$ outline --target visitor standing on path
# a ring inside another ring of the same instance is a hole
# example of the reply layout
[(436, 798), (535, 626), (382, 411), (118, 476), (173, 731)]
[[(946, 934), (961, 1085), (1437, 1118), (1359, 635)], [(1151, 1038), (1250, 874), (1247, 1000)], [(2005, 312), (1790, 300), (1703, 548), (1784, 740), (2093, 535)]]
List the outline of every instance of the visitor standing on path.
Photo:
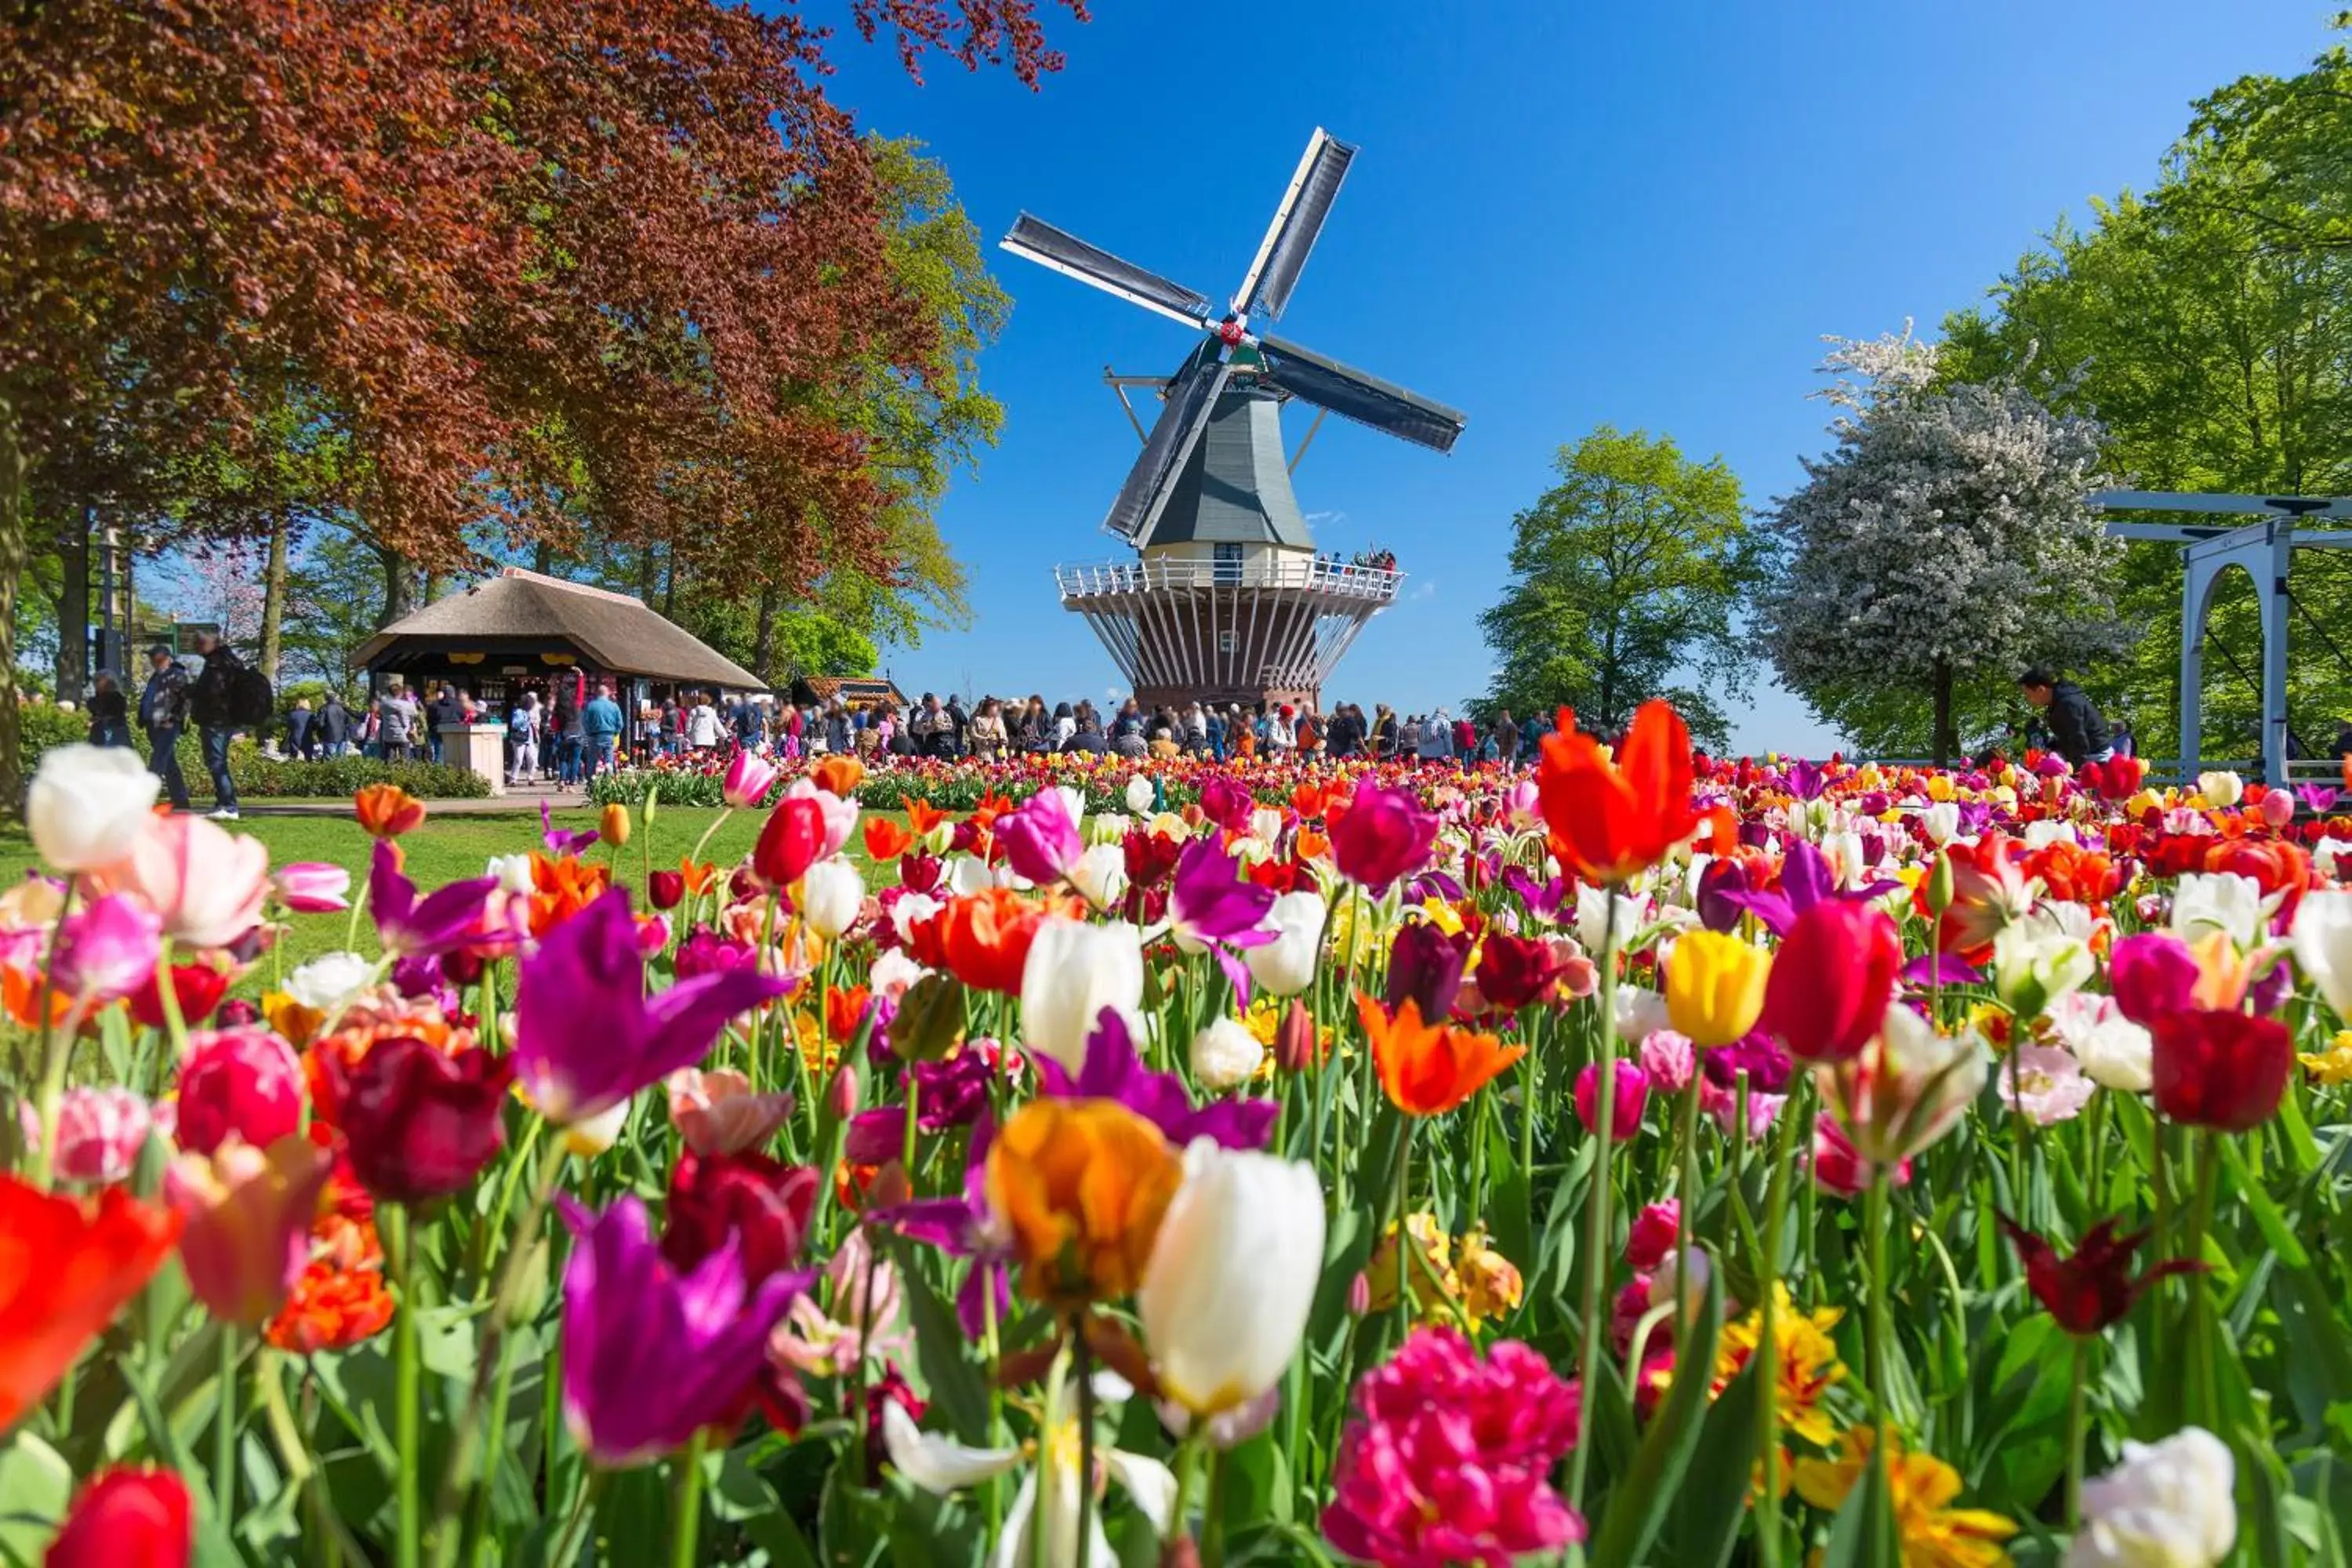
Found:
[(199, 731), (203, 756), (215, 794), (215, 806), (210, 816), (218, 820), (236, 820), (239, 816), (238, 804), (228, 765), (228, 748), (235, 723), (236, 687), (244, 668), (240, 659), (217, 636), (206, 631), (197, 636), (198, 649), (204, 658), (204, 667), (190, 689), (190, 707)]
[(327, 696), (313, 728), (313, 753), (332, 757), (342, 756), (351, 738), (351, 715), (337, 694), (331, 691)]
[(89, 701), (90, 743), (103, 747), (128, 747), (131, 743), (127, 702), (111, 673), (101, 671), (96, 676), (95, 689)]
[(624, 718), (610, 682), (600, 683), (595, 695), (582, 710), (582, 731), (586, 746), (586, 776), (592, 777), (599, 771), (609, 771), (614, 766), (614, 747), (624, 728)]
[(422, 723), (422, 709), (415, 698), (399, 685), (386, 689), (376, 704), (376, 737), (380, 754), (384, 761), (408, 760), (414, 734)]
[(187, 676), (167, 646), (159, 642), (149, 648), (151, 673), (143, 687), (139, 706), (139, 721), (150, 742), (150, 767), (162, 782), (174, 810), (189, 809), (187, 790), (175, 751), (188, 716)]

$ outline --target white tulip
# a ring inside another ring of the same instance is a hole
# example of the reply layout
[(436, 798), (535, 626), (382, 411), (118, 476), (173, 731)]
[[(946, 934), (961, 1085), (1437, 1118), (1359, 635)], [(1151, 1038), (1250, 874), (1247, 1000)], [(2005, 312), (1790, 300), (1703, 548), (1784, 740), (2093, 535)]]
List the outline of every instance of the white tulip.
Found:
[(281, 988), (286, 995), (305, 1010), (331, 1015), (367, 987), (373, 978), (373, 965), (362, 956), (348, 952), (331, 952), (305, 963), (287, 977)]
[(2352, 892), (2324, 890), (2308, 893), (2300, 903), (2292, 929), (2293, 948), (2297, 965), (2341, 1018), (2352, 1020)]
[(75, 743), (53, 748), (43, 755), (26, 800), (26, 828), (41, 858), (51, 868), (69, 873), (99, 869), (123, 861), (149, 821), (161, 783), (131, 749)]
[(1996, 994), (2017, 1017), (2029, 1022), (2040, 1016), (2053, 1001), (2080, 989), (2095, 973), (2095, 960), (2085, 943), (2062, 930), (2053, 921), (2033, 917), (2004, 926), (1993, 938), (1992, 953)]
[(1104, 1008), (1116, 1010), (1133, 1032), (1139, 1028), (1144, 972), (1138, 929), (1123, 921), (1099, 925), (1057, 917), (1041, 923), (1025, 959), (1021, 998), (1024, 1037), (1029, 1045), (1075, 1075), (1083, 1068), (1088, 1040)]
[(1106, 812), (1097, 814), (1086, 819), (1081, 829), (1082, 841), (1091, 846), (1118, 847), (1123, 845), (1126, 836), (1134, 824), (1134, 819), (1125, 814)]
[(1124, 895), (1129, 883), (1123, 844), (1115, 842), (1097, 844), (1085, 851), (1067, 875), (1072, 885), (1091, 903), (1100, 909), (1114, 906)]
[(593, 1116), (563, 1125), (559, 1131), (560, 1144), (565, 1152), (583, 1160), (595, 1158), (610, 1151), (617, 1142), (625, 1126), (632, 1106), (632, 1100), (625, 1099)]
[(866, 890), (862, 874), (849, 862), (838, 857), (817, 861), (805, 874), (799, 891), (799, 912), (811, 929), (828, 940), (838, 938), (856, 922), (862, 908)]
[(1323, 1266), (1325, 1215), (1320, 1183), (1312, 1166), (1253, 1151), (1229, 1151), (1202, 1137), (1186, 1150), (1184, 1181), (1169, 1205), (1137, 1297), (1139, 1313), (1164, 1394), (1197, 1415), (1212, 1415), (1252, 1401), (1278, 1383), (1298, 1349)]
[(1250, 821), (1250, 836), (1270, 844), (1279, 837), (1283, 826), (1283, 814), (1275, 808), (1260, 806), (1252, 811)]
[(1223, 1092), (1251, 1079), (1265, 1061), (1265, 1048), (1244, 1024), (1229, 1016), (1221, 1016), (1194, 1035), (1191, 1049), (1191, 1065), (1195, 1081), (1210, 1092)]
[(1958, 804), (1948, 802), (1932, 804), (1919, 814), (1919, 830), (1927, 842), (1944, 847), (1953, 842), (1959, 835), (1960, 818)]
[(2226, 809), (2238, 805), (2243, 795), (2243, 782), (2236, 773), (2228, 771), (2200, 773), (2197, 778), (2198, 790), (2210, 805), (2217, 808)]
[(1815, 1073), (1822, 1096), (1841, 1109), (1841, 1120), (1857, 1151), (1876, 1163), (1894, 1164), (1937, 1141), (1956, 1123), (1984, 1086), (1988, 1074), (1986, 1046), (1973, 1030), (1946, 1037), (1930, 1022), (1900, 1002), (1889, 1005), (1879, 1035), (1853, 1062), (1820, 1065)]
[(2172, 932), (2191, 944), (2216, 930), (2226, 932), (2242, 951), (2250, 951), (2260, 943), (2264, 933), (2269, 910), (2261, 886), (2251, 878), (2237, 873), (2191, 874), (2181, 876), (2175, 889), (2170, 922)]
[(2352, 876), (2352, 841), (2329, 837), (2322, 838), (2313, 848), (2312, 857), (2315, 868), (2330, 879), (2342, 880)]
[(2084, 1481), (2081, 1491), (2084, 1521), (2064, 1558), (2065, 1568), (2215, 1568), (2231, 1552), (2237, 1537), (2233, 1458), (2227, 1446), (2205, 1429), (2190, 1426), (2153, 1447), (2126, 1440), (2120, 1465), (2104, 1476)]
[(1276, 932), (1273, 942), (1244, 950), (1244, 961), (1255, 984), (1262, 991), (1279, 997), (1301, 994), (1314, 980), (1328, 911), (1319, 894), (1306, 889), (1281, 894), (1268, 910), (1263, 926)]
[(1131, 776), (1125, 786), (1124, 796), (1129, 812), (1138, 816), (1144, 816), (1151, 812), (1156, 797), (1155, 786), (1149, 776), (1139, 773)]
[(888, 917), (901, 946), (911, 943), (913, 931), (935, 915), (944, 905), (928, 893), (903, 892), (888, 906)]
[(1615, 990), (1615, 1016), (1618, 1037), (1622, 1041), (1639, 1041), (1660, 1030), (1671, 1028), (1671, 1019), (1663, 995), (1657, 991), (1631, 984), (1622, 984)]
[(2074, 1054), (2085, 1076), (2103, 1087), (2126, 1093), (2147, 1093), (2152, 1088), (2152, 1037), (2149, 1031), (2124, 1016), (2113, 998), (2078, 990), (2053, 1004), (2048, 1013), (2061, 1041)]
[(531, 856), (526, 853), (490, 856), (486, 862), (486, 874), (498, 879), (500, 891), (511, 895), (529, 894), (534, 888), (533, 863)]
[(949, 890), (955, 896), (967, 898), (985, 891), (997, 885), (996, 875), (985, 861), (972, 856), (959, 856), (948, 867), (946, 880)]
[(2060, 841), (2079, 843), (2079, 838), (2072, 823), (2060, 819), (2042, 819), (2025, 825), (2022, 842), (2028, 850), (2039, 849)]
[(902, 995), (907, 989), (932, 972), (918, 963), (901, 948), (889, 948), (877, 954), (869, 970), (866, 982), (874, 994), (896, 997)]
[(1587, 884), (1578, 885), (1575, 918), (1577, 937), (1589, 952), (1600, 953), (1610, 928), (1613, 926), (1616, 950), (1621, 952), (1628, 950), (1648, 914), (1649, 898), (1612, 894), (1603, 889)]

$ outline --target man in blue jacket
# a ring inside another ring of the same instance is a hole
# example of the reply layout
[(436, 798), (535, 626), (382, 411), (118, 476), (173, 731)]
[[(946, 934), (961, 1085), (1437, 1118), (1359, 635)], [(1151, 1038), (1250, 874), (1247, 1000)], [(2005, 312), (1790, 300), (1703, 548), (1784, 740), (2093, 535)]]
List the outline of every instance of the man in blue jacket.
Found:
[(582, 729), (590, 753), (591, 773), (614, 768), (614, 744), (625, 727), (623, 713), (614, 697), (612, 683), (599, 682), (595, 696), (583, 708)]

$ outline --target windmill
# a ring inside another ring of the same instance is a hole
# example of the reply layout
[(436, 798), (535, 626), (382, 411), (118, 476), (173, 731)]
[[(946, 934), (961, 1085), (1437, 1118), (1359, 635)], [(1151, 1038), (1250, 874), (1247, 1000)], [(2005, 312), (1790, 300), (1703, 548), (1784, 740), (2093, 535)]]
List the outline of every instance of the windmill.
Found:
[(1392, 603), (1402, 576), (1392, 566), (1319, 559), (1289, 480), (1307, 443), (1286, 459), (1279, 410), (1293, 398), (1318, 409), (1307, 440), (1328, 412), (1441, 452), (1449, 452), (1465, 425), (1460, 413), (1252, 325), (1279, 320), (1358, 150), (1317, 129), (1228, 310), (1220, 314), (1207, 297), (1117, 257), (1024, 212), (1002, 243), (1004, 248), (1197, 331), (1202, 337), (1169, 378), (1107, 376), (1125, 403), (1129, 385), (1159, 384), (1163, 399), (1141, 448), (1102, 526), (1137, 550), (1136, 561), (1055, 569), (1064, 606), (1086, 616), (1142, 702), (1317, 701), (1324, 680), (1370, 616)]

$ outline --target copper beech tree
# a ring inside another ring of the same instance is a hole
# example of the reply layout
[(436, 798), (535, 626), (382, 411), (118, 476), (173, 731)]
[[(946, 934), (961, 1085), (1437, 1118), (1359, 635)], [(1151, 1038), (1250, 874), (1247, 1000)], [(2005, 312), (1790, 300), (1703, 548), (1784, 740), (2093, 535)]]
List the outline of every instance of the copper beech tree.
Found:
[[(935, 373), (937, 317), (910, 304), (887, 260), (884, 206), (868, 149), (822, 88), (829, 31), (793, 9), (769, 16), (698, 0), (26, 0), (0, 14), (0, 802), (19, 798), (14, 624), (32, 518), (72, 512), (93, 494), (153, 498), (173, 456), (251, 440), (293, 398), (345, 444), (340, 499), (380, 547), (440, 570), (465, 563), (467, 531), (494, 524), (517, 543), (569, 543), (584, 518), (605, 542), (723, 554), (734, 573), (794, 593), (836, 565), (887, 580), (894, 572), (888, 480), (856, 426), (837, 417), (847, 376), (894, 363), (916, 380)], [(929, 52), (1007, 67), (1026, 83), (1057, 68), (1030, 0), (855, 0), (847, 17), (866, 37), (892, 34), (909, 70)]]

